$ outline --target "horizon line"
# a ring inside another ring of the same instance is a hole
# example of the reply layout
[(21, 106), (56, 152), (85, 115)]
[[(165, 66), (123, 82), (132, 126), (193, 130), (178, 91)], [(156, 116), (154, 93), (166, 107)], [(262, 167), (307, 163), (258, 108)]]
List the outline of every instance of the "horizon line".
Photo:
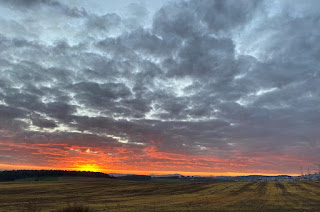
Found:
[(301, 174), (297, 174), (277, 173), (273, 174), (267, 173), (257, 173), (235, 172), (215, 172), (217, 173), (209, 172), (195, 172), (173, 171), (137, 171), (129, 170), (125, 171), (121, 170), (109, 170), (108, 172), (101, 170), (92, 171), (88, 170), (66, 169), (61, 168), (59, 169), (49, 168), (45, 167), (47, 168), (28, 169), (24, 168), (18, 169), (1, 169), (0, 167), (0, 171), (9, 171), (30, 170), (38, 171), (43, 170), (48, 170), (69, 171), (90, 172), (102, 173), (110, 175), (114, 174), (125, 175), (161, 175), (174, 175), (189, 176), (210, 177), (229, 177), (250, 176), (256, 175), (263, 176), (271, 176), (269, 177), (276, 176), (286, 175), (289, 176), (301, 176)]

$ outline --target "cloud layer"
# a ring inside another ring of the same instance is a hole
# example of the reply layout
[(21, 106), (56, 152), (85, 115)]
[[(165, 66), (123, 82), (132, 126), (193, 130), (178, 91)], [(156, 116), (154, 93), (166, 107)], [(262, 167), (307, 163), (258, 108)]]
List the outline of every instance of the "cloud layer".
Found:
[[(320, 5), (318, 1), (247, 1), (231, 0), (175, 1), (167, 3), (155, 12), (142, 4), (130, 3), (121, 14), (116, 12), (103, 14), (81, 2), (75, 7), (68, 1), (41, 0), (25, 1), (20, 0), (8, 1), (0, 0), (0, 168), (27, 166), (74, 168), (92, 164), (103, 170), (158, 172), (255, 173), (298, 173), (301, 167), (313, 166), (320, 161), (319, 154), (320, 93), (319, 50)], [(100, 7), (109, 7), (107, 2)]]

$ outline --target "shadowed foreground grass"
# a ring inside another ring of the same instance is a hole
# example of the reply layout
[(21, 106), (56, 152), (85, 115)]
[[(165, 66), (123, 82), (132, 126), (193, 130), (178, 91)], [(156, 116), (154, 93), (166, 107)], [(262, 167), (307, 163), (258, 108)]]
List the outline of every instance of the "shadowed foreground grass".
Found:
[[(234, 183), (230, 182), (212, 183), (172, 183), (150, 182), (133, 182), (114, 180), (106, 180), (98, 182), (81, 182), (77, 181), (53, 182), (22, 182), (0, 183), (0, 205), (1, 211), (23, 211), (28, 204), (43, 211), (54, 211), (73, 204), (81, 204), (89, 206), (96, 211), (320, 211), (320, 182), (240, 182)], [(62, 212), (68, 211), (59, 210)]]

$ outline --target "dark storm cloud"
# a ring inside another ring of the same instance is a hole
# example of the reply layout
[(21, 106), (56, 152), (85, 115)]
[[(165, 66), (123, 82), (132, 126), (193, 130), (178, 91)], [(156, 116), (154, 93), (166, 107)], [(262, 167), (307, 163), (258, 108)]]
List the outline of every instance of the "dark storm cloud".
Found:
[(32, 123), (34, 125), (41, 128), (54, 128), (58, 126), (52, 121), (46, 119), (42, 119), (42, 118), (38, 116), (33, 116), (35, 117), (31, 117)]
[(0, 109), (1, 117), (4, 120), (9, 120), (20, 117), (24, 117), (25, 113), (26, 115), (25, 111), (15, 108), (11, 107), (6, 107), (8, 106), (1, 105)]
[[(318, 1), (260, 1), (207, 0), (201, 1), (179, 1), (169, 3), (154, 14), (150, 27), (146, 27), (144, 20), (150, 15), (148, 10), (139, 4), (128, 5), (126, 16), (114, 13), (101, 15), (79, 7), (71, 8), (61, 1), (0, 1), (0, 6), (14, 12), (20, 18), (0, 18), (0, 48), (0, 128), (10, 131), (17, 125), (21, 135), (32, 133), (37, 137), (64, 134), (66, 143), (70, 134), (70, 142), (76, 142), (71, 135), (75, 133), (88, 133), (97, 137), (90, 142), (98, 146), (105, 141), (117, 147), (123, 145), (129, 150), (151, 146), (156, 142), (160, 151), (176, 153), (206, 155), (226, 159), (240, 158), (245, 161), (257, 152), (266, 152), (270, 155), (289, 155), (307, 164), (318, 155), (306, 156), (303, 152), (309, 150), (320, 150), (318, 127), (320, 122), (319, 106), (320, 101), (319, 56), (319, 33), (320, 21)], [(57, 15), (58, 19), (46, 16), (47, 11)], [(43, 18), (32, 15), (33, 10)], [(29, 14), (22, 14), (22, 10), (29, 10)]]

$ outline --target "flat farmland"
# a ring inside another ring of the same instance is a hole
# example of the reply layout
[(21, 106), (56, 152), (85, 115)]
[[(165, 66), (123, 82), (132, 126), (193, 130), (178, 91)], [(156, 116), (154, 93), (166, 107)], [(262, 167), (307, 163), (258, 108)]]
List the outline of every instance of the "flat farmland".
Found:
[(0, 183), (0, 211), (24, 211), (24, 209), (31, 205), (41, 208), (41, 211), (53, 211), (67, 205), (78, 204), (84, 204), (89, 206), (96, 211), (320, 211), (320, 182), (228, 182), (206, 183), (178, 183), (174, 182), (170, 183), (156, 182), (134, 182), (115, 180), (99, 180), (96, 182), (93, 180), (88, 181), (79, 179), (74, 180), (70, 179), (63, 179), (56, 182), (20, 182)]

